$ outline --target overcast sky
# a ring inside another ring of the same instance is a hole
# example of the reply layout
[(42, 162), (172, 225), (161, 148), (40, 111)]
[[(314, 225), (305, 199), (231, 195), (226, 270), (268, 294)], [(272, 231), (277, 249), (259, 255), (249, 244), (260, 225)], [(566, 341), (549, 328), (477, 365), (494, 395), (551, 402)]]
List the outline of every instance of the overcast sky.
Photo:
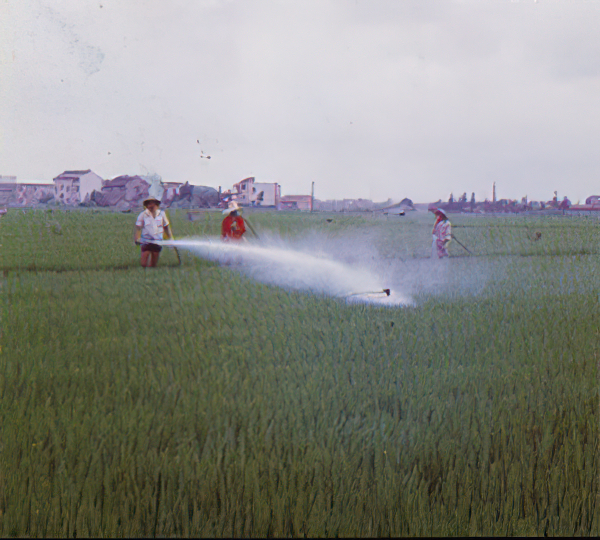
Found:
[(157, 173), (164, 179), (226, 188), (246, 177), (281, 184), (283, 194), (309, 194), (314, 180), (316, 198), (368, 198), (378, 201), (408, 197), (419, 203), (475, 192), (477, 199), (491, 198), (494, 180), (499, 198), (550, 199), (555, 189), (575, 202), (600, 191), (600, 2), (591, 0), (125, 0), (0, 0), (0, 175), (16, 175), (19, 181), (50, 180), (66, 169), (91, 169), (102, 177)]

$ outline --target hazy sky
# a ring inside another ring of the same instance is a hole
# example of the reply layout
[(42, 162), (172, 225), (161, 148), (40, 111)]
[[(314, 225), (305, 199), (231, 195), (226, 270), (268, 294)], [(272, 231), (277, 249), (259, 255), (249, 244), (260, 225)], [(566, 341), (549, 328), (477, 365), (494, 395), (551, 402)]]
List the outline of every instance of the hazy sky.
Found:
[(491, 197), (494, 180), (500, 198), (551, 199), (554, 189), (574, 201), (600, 192), (600, 2), (591, 0), (105, 0), (0, 0), (0, 175), (16, 175), (20, 181), (51, 179), (66, 169), (91, 169), (103, 177), (156, 173), (164, 179), (226, 188), (246, 177), (282, 184), (282, 194), (308, 194), (314, 180), (316, 198), (410, 199), (422, 203), (474, 191), (478, 200)]

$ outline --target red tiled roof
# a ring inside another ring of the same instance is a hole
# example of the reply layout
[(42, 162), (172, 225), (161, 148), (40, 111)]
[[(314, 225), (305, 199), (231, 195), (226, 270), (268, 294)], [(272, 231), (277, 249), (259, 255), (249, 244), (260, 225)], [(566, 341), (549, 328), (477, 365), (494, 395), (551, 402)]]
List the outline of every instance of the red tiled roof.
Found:
[(83, 170), (65, 171), (58, 176), (54, 178), (54, 180), (69, 179), (78, 179), (82, 176), (91, 172), (91, 169), (87, 170), (81, 171)]

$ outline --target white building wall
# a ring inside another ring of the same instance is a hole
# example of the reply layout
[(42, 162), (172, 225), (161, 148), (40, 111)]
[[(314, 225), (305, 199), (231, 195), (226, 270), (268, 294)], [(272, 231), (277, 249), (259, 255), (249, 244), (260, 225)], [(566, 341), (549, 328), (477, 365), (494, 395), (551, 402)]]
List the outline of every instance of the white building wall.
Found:
[(79, 202), (83, 202), (87, 195), (91, 195), (94, 190), (101, 191), (102, 187), (102, 178), (92, 172), (86, 174), (81, 176), (79, 182)]
[(55, 180), (55, 200), (61, 203), (66, 204), (76, 204), (79, 199), (79, 194), (75, 190), (76, 185), (74, 180), (70, 179), (62, 179), (58, 180)]
[(255, 191), (252, 195), (252, 200), (256, 200), (256, 198), (261, 191), (265, 192), (264, 193), (263, 200), (260, 204), (263, 206), (275, 206), (279, 203), (278, 188), (278, 183), (254, 183), (253, 187)]

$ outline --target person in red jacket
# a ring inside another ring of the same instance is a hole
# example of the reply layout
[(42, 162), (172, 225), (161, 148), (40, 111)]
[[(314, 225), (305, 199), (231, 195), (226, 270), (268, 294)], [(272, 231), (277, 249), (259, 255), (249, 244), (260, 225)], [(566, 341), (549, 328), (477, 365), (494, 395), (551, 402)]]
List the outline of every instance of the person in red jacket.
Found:
[(221, 236), (223, 241), (240, 241), (246, 231), (244, 220), (240, 214), (240, 208), (234, 201), (223, 212), (226, 216), (223, 220), (221, 230)]

